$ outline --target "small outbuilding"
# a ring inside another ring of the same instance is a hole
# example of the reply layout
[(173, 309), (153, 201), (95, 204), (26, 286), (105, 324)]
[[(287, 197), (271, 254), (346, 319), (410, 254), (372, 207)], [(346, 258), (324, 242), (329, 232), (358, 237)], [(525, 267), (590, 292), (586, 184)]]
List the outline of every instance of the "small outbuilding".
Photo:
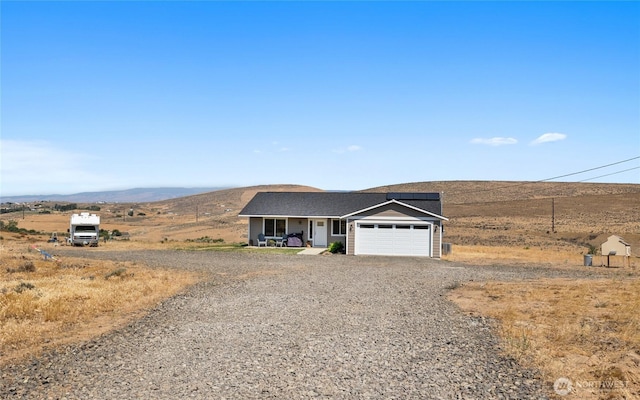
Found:
[(615, 235), (611, 235), (601, 246), (601, 255), (608, 255), (631, 256), (631, 248), (630, 244), (626, 243), (621, 237)]
[(610, 256), (623, 256), (626, 261), (630, 262), (631, 250), (631, 246), (620, 237), (615, 235), (608, 236), (607, 242), (602, 243), (601, 248), (601, 255), (607, 257), (607, 266), (610, 266)]

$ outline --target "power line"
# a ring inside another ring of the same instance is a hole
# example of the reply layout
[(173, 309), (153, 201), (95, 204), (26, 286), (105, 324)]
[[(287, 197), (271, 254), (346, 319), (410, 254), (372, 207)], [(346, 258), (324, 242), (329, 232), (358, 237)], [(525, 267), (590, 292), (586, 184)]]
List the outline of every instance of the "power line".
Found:
[(542, 182), (561, 178), (580, 174), (604, 168), (611, 166), (620, 164), (634, 160), (639, 159), (640, 159), (640, 156), (639, 156), (625, 160), (597, 167), (572, 173), (545, 179), (536, 182)]
[[(448, 195), (461, 193), (470, 194), (482, 192), (491, 191), (507, 188), (511, 188), (537, 183), (549, 181), (561, 178), (580, 174), (624, 163), (635, 160), (640, 159), (640, 155), (632, 158), (612, 163), (567, 174), (544, 179), (535, 181), (517, 183), (513, 184), (496, 187), (491, 188), (460, 192), (449, 192)], [(625, 170), (620, 172), (626, 172)], [(597, 179), (596, 177), (591, 179)], [(616, 173), (612, 173), (611, 175)]]
[[(542, 190), (536, 189), (525, 191), (518, 192), (519, 198), (522, 198), (522, 196), (534, 193), (537, 193), (543, 196), (552, 196), (553, 191), (558, 189), (556, 188), (547, 188)], [(600, 178), (603, 177), (617, 174), (633, 170), (640, 169), (640, 166), (631, 168), (603, 175), (597, 177), (589, 178), (584, 180), (573, 182), (567, 182), (570, 183), (578, 183)], [(517, 200), (516, 198), (512, 200)]]
[(631, 168), (615, 172), (586, 179), (577, 182), (584, 182), (600, 178), (618, 174), (626, 172), (633, 170), (640, 169), (640, 167), (635, 167)]

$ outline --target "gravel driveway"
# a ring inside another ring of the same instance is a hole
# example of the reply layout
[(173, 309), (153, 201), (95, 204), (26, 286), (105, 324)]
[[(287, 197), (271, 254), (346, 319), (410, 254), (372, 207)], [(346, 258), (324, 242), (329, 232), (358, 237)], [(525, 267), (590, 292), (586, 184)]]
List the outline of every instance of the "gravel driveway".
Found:
[(466, 267), (448, 262), (418, 258), (277, 255), (269, 253), (148, 251), (132, 252), (94, 252), (82, 249), (83, 256), (121, 260), (141, 260), (153, 266), (167, 266), (210, 272), (210, 279), (159, 305), (143, 318), (123, 328), (86, 343), (65, 347), (19, 365), (4, 366), (1, 370), (0, 398), (135, 399), (241, 399), (264, 398), (293, 399), (303, 398), (370, 399), (517, 399), (546, 398), (546, 392), (534, 371), (526, 371), (500, 353), (497, 339), (491, 334), (489, 321), (464, 315), (444, 295), (457, 282), (491, 279), (507, 280), (569, 274), (565, 272), (531, 268)]

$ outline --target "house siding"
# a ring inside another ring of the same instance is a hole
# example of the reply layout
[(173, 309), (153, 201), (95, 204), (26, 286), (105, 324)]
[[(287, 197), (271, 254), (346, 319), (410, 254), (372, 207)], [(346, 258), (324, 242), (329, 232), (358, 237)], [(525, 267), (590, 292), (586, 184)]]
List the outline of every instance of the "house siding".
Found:
[(441, 242), (442, 244), (442, 228), (441, 221), (433, 221), (434, 231), (432, 234), (432, 258), (441, 258), (442, 247)]
[(297, 233), (302, 233), (304, 242), (309, 239), (307, 239), (308, 231), (307, 233), (308, 227), (308, 219), (304, 218), (289, 218), (287, 226), (288, 229), (286, 233), (288, 234)]
[(347, 234), (346, 238), (347, 242), (346, 245), (347, 249), (346, 254), (349, 255), (354, 255), (355, 249), (355, 221), (353, 220), (348, 220), (347, 225)]
[(248, 245), (256, 245), (258, 236), (262, 232), (263, 226), (263, 218), (259, 217), (251, 217), (249, 220), (249, 228)]
[(422, 212), (406, 207), (399, 204), (389, 204), (387, 205), (369, 210), (358, 215), (358, 217), (384, 217), (388, 218), (399, 217), (409, 217), (422, 218), (426, 215)]

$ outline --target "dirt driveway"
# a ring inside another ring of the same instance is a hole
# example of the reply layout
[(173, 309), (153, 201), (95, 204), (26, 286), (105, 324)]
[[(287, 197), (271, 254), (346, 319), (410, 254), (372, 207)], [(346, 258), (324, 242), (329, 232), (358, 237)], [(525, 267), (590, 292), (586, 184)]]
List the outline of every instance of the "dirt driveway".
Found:
[(134, 399), (309, 398), (382, 398), (444, 399), (545, 398), (547, 392), (534, 371), (523, 370), (512, 360), (501, 356), (496, 338), (491, 334), (489, 321), (464, 315), (444, 297), (447, 290), (462, 282), (492, 279), (509, 280), (548, 276), (566, 276), (569, 272), (530, 268), (468, 267), (447, 262), (415, 258), (283, 255), (266, 253), (150, 251), (113, 252), (82, 250), (83, 256), (121, 260), (138, 260), (153, 266), (168, 266), (207, 272), (209, 279), (159, 305), (143, 318), (92, 341), (65, 347), (19, 365), (5, 366), (1, 371), (0, 398)]

